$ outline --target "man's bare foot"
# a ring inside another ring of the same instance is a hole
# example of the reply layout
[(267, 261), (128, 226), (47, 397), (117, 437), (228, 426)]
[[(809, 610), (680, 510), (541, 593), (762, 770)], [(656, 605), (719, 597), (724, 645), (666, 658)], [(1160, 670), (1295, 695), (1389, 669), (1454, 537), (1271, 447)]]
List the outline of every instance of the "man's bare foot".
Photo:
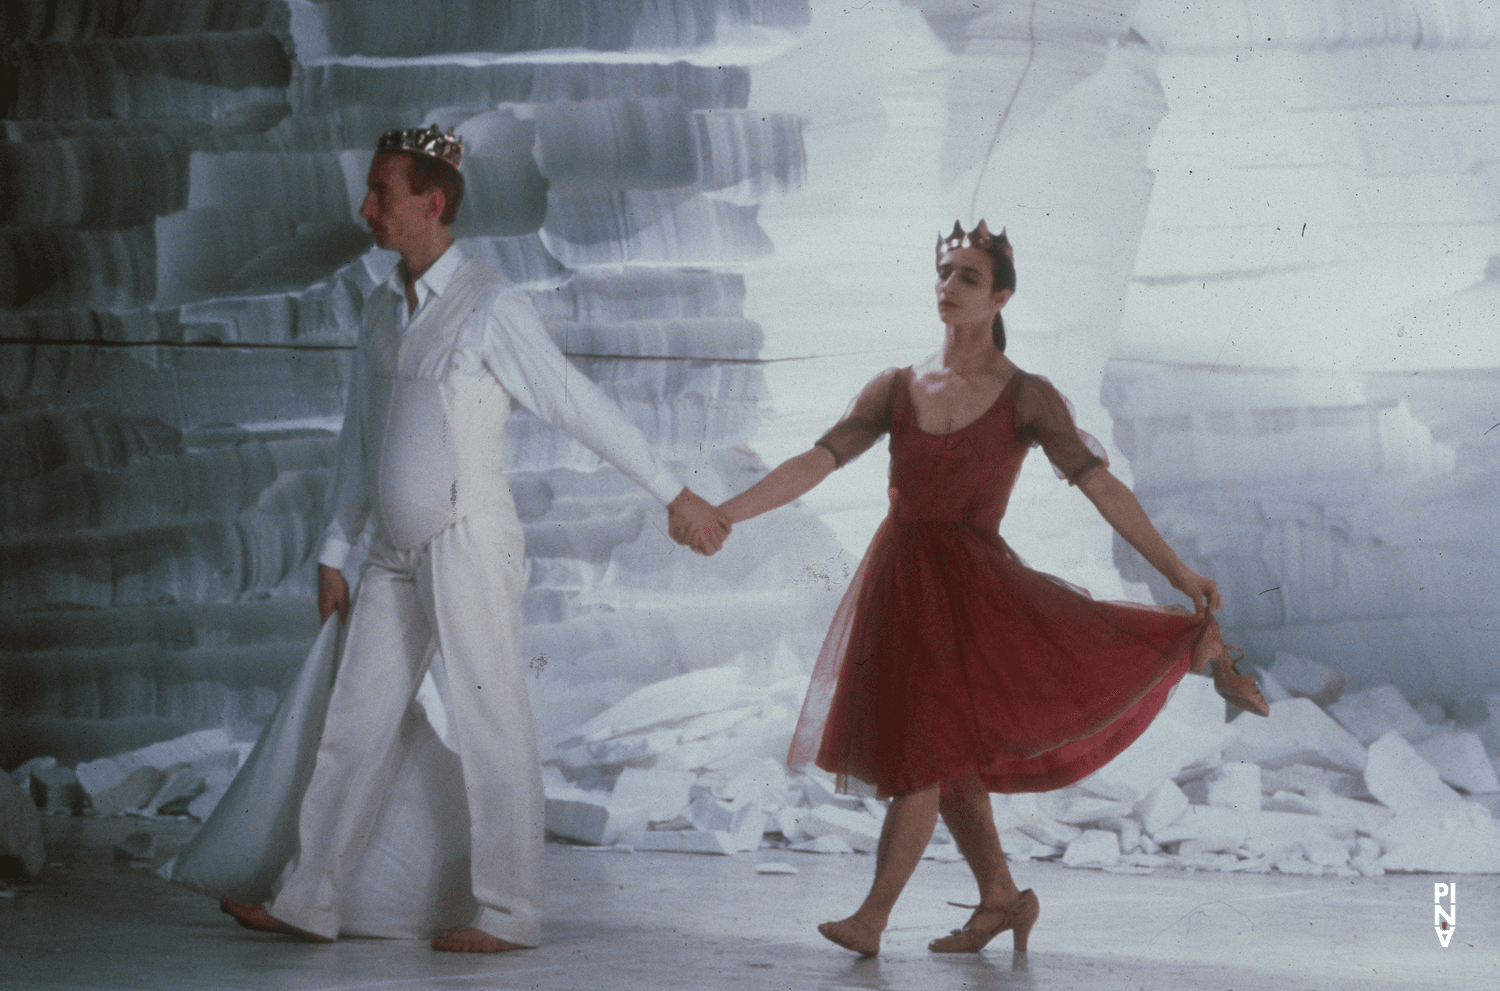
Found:
[(431, 946), (434, 950), (447, 952), (496, 953), (527, 949), (524, 945), (509, 942), (471, 927), (464, 927), (432, 940)]
[(330, 938), (303, 930), (271, 917), (262, 904), (242, 905), (225, 897), (220, 900), (220, 909), (236, 920), (239, 924), (248, 929), (284, 935), (303, 941), (317, 943), (329, 943), (334, 941)]
[(864, 956), (875, 956), (879, 954), (881, 932), (851, 917), (843, 920), (823, 923), (817, 927), (820, 934), (835, 944)]

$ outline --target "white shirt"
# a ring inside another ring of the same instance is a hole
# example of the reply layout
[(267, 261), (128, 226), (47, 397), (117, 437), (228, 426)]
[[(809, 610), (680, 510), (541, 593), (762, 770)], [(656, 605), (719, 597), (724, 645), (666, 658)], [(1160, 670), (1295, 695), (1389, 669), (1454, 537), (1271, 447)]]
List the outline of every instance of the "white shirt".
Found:
[[(318, 561), (340, 569), (369, 517), (376, 466), (367, 462), (379, 458), (386, 411), (379, 406), (390, 398), (369, 382), (371, 361), (395, 371), (399, 354), (403, 365), (402, 376), (440, 380), (455, 374), (491, 381), (540, 418), (570, 434), (652, 493), (665, 506), (683, 487), (601, 389), (572, 367), (553, 343), (530, 301), (496, 272), (466, 259), (454, 244), (416, 281), (417, 309), (408, 313), (403, 272), (400, 266), (368, 299), (339, 449), (330, 520)], [(499, 450), (503, 438), (496, 436), (462, 443), (487, 443)], [(479, 484), (506, 485), (502, 477), (487, 481), (480, 472)], [(409, 331), (424, 335), (408, 343)]]

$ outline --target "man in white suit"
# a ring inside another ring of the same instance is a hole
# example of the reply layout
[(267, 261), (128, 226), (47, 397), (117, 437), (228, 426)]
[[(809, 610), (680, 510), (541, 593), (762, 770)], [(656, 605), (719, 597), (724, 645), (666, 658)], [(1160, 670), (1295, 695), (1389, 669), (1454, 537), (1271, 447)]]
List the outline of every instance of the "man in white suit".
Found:
[[(730, 529), (719, 511), (681, 485), (609, 399), (566, 361), (550, 340), (529, 300), (493, 270), (463, 256), (449, 229), (462, 196), (461, 142), (433, 128), (390, 131), (379, 139), (361, 212), (379, 246), (401, 254), (396, 272), (368, 299), (338, 454), (332, 516), (319, 559), (319, 611), (325, 621), (336, 610), (349, 625), (314, 770), (300, 809), (298, 856), (287, 866), (276, 898), (267, 905), (222, 904), (244, 926), (315, 941), (338, 937), (340, 859), (361, 848), (392, 767), (399, 726), (435, 648), (441, 651), (449, 685), (449, 720), (462, 769), (471, 826), (471, 880), (479, 912), (471, 924), (433, 940), (434, 950), (496, 953), (539, 945), (544, 805), (538, 754), (520, 656), (524, 537), (501, 466), (504, 425), (513, 401), (573, 435), (669, 507), (669, 532), (701, 553), (715, 552)], [(368, 521), (374, 526), (369, 554), (353, 604), (340, 567)]]

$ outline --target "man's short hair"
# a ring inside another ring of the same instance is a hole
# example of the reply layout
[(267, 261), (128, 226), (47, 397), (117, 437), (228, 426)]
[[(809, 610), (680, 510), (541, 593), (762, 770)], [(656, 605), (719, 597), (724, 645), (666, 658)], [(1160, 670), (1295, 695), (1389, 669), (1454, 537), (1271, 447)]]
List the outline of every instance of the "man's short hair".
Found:
[(449, 227), (454, 221), (464, 196), (465, 182), (462, 174), (441, 160), (431, 156), (402, 151), (398, 153), (408, 160), (408, 181), (413, 194), (420, 195), (436, 188), (443, 193), (445, 205), (438, 222)]

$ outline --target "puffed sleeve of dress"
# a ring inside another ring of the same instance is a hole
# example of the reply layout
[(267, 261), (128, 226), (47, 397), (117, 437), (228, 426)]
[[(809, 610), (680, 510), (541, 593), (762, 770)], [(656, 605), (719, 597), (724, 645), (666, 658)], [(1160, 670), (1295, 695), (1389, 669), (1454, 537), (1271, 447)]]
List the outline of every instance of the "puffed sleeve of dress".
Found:
[(878, 375), (866, 385), (840, 420), (816, 441), (814, 446), (822, 446), (834, 456), (836, 467), (841, 467), (871, 448), (881, 436), (889, 431), (891, 400), (899, 370), (892, 368)]
[(1075, 485), (1086, 472), (1096, 465), (1108, 466), (1108, 460), (1102, 445), (1091, 435), (1076, 426), (1070, 406), (1060, 392), (1044, 377), (1022, 372), (1015, 401), (1015, 425), (1018, 438), (1025, 442), (1041, 446), (1058, 476)]

